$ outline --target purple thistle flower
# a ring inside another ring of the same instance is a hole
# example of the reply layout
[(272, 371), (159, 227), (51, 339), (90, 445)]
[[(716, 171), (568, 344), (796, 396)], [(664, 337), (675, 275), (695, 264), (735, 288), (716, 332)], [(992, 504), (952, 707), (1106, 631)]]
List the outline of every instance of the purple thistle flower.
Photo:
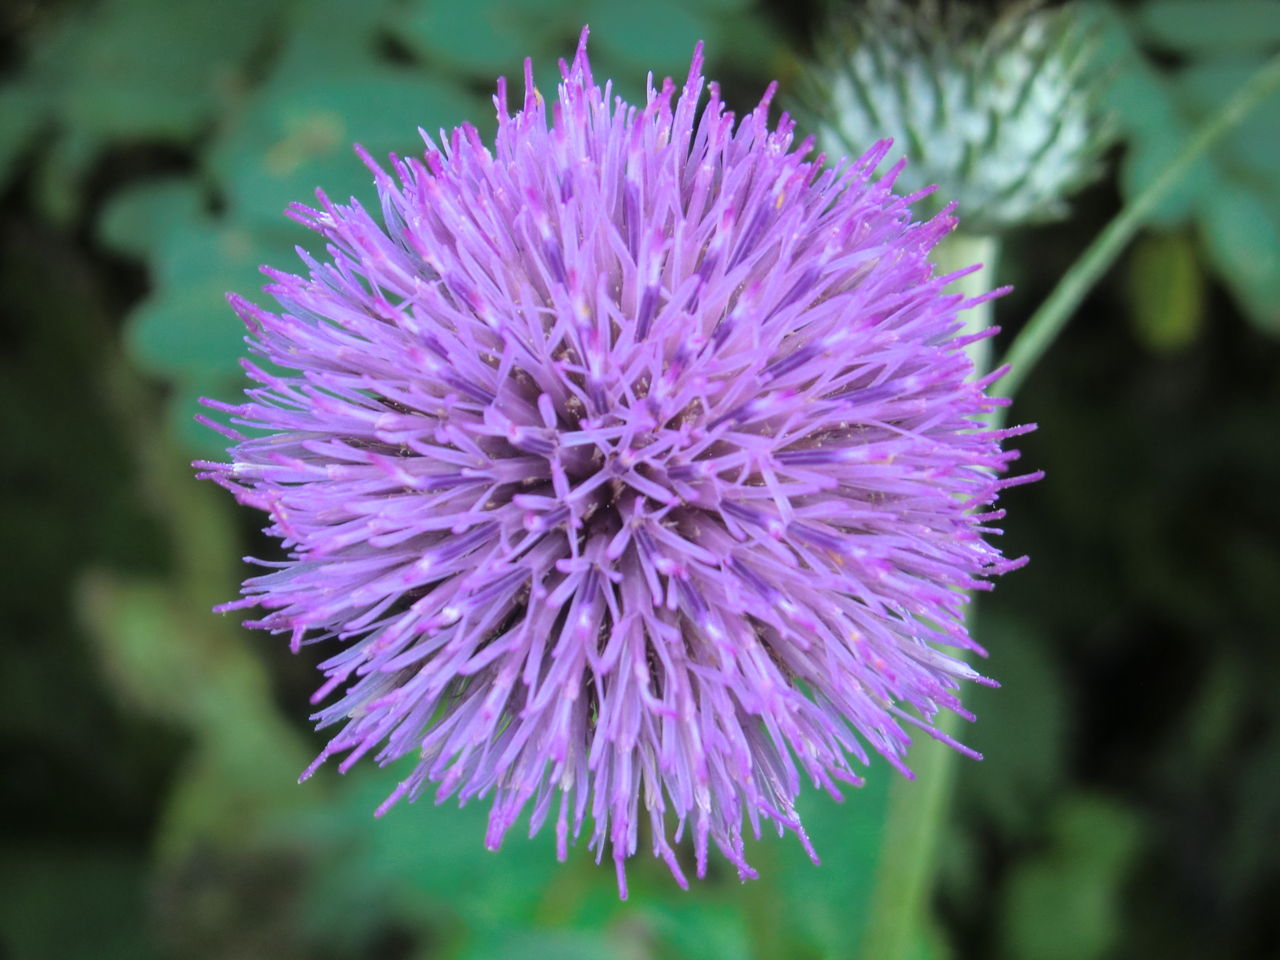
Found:
[(255, 351), (289, 374), (244, 365), (257, 384), (243, 405), (208, 404), (269, 435), (234, 436), (230, 464), (197, 464), (244, 503), (267, 512), (290, 557), (244, 583), (244, 598), (221, 609), (260, 605), (267, 613), (249, 625), (292, 635), (292, 646), (335, 640), (315, 720), (342, 727), (306, 774), (336, 754), (343, 772), (370, 750), (381, 764), (415, 753), (419, 762), (378, 811), (437, 784), (437, 797), (492, 797), (488, 848), (529, 808), (531, 835), (553, 814), (560, 858), (590, 814), (592, 851), (610, 850), (625, 898), (624, 866), (647, 816), (655, 854), (686, 884), (673, 844), (689, 828), (700, 877), (712, 842), (747, 878), (743, 818), (758, 837), (762, 817), (806, 840), (794, 806), (803, 775), (836, 796), (873, 749), (901, 770), (912, 724), (968, 753), (933, 725), (940, 709), (964, 714), (955, 693), (961, 679), (985, 681), (949, 650), (977, 650), (962, 621), (965, 592), (1016, 566), (983, 540), (1010, 453), (982, 420), (993, 375), (974, 382), (957, 313), (974, 302), (946, 293), (927, 256), (954, 221), (912, 222), (910, 204), (873, 175), (889, 144), (834, 170), (808, 159), (810, 140), (793, 149), (792, 122), (767, 123), (771, 89), (741, 123), (725, 110), (714, 82), (703, 107), (700, 47), (679, 96), (669, 78), (639, 109), (615, 100), (591, 78), (585, 34), (549, 112), (526, 63), (524, 109), (509, 116), (505, 80), (497, 83), (498, 134), (491, 152), (469, 125), (428, 146), (423, 160), (392, 158), (390, 175), (366, 156), (381, 199), (382, 223), (354, 201), (291, 207), (290, 215), (326, 238), (330, 263), (301, 254), (308, 277), (267, 270), (278, 315), (231, 296)]

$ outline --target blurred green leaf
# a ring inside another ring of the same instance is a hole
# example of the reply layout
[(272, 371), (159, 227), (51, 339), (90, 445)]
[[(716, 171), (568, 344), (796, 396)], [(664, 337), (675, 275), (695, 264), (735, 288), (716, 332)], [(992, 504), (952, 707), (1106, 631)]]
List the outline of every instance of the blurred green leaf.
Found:
[[(1136, 196), (1160, 173), (1185, 142), (1190, 128), (1182, 118), (1163, 79), (1148, 66), (1135, 61), (1118, 72), (1107, 90), (1106, 99), (1127, 139), (1127, 150), (1120, 171), (1121, 188), (1126, 197)], [(1211, 190), (1214, 180), (1209, 160), (1200, 160), (1149, 214), (1148, 222), (1155, 226), (1171, 227), (1182, 224), (1190, 216), (1197, 199)]]
[(268, 299), (257, 293), (265, 281), (258, 268), (266, 263), (287, 271), (302, 267), (289, 241), (307, 239), (301, 229), (253, 230), (234, 222), (203, 219), (187, 223), (181, 223), (163, 234), (163, 242), (152, 261), (154, 290), (130, 315), (126, 340), (132, 359), (145, 370), (175, 379), (237, 377), (239, 359), (245, 355), (244, 326), (226, 302), (226, 292), (235, 291), (257, 300)]
[[(960, 828), (943, 831), (939, 838), (937, 877), (936, 886), (949, 906), (963, 916), (976, 916), (983, 910), (988, 891), (985, 885), (975, 882), (975, 878), (983, 876), (985, 871), (984, 855), (990, 848), (984, 831)], [(953, 797), (957, 808), (963, 811), (969, 788), (962, 780), (962, 785)]]
[(1264, 877), (1274, 877), (1275, 861), (1274, 845), (1268, 840), (1275, 835), (1275, 826), (1280, 820), (1280, 727), (1272, 723), (1270, 729), (1246, 750), (1241, 760), (1238, 778), (1231, 785), (1233, 816), (1227, 826), (1227, 849), (1223, 861), (1226, 868), (1224, 896), (1235, 902), (1254, 884)]
[(199, 740), (170, 796), (161, 832), (160, 854), (175, 860), (203, 842), (229, 846), (252, 843), (251, 828), (270, 810), (294, 808), (307, 797), (295, 785), (296, 773), (304, 767), (307, 755), (292, 730), (281, 720), (271, 701), (267, 678), (259, 662), (246, 650), (241, 633), (205, 610), (188, 610), (179, 593), (161, 582), (118, 578), (104, 573), (87, 574), (77, 592), (81, 617), (93, 641), (106, 679), (119, 698), (134, 712), (155, 716), (185, 729)]
[(53, 109), (64, 126), (96, 138), (187, 138), (209, 123), (212, 109), (246, 82), (243, 64), (280, 7), (274, 0), (185, 0), (179, 4), (162, 0), (104, 0), (89, 7), (87, 15), (58, 18), (56, 31), (35, 44), (34, 80), (54, 93)]
[[(391, 914), (435, 918), (436, 926), (451, 929), (450, 912), (465, 930), (496, 930), (501, 942), (479, 940), (465, 944), (463, 956), (489, 956), (520, 930), (575, 930), (619, 946), (601, 956), (739, 960), (751, 957), (815, 958), (847, 955), (861, 927), (879, 835), (877, 802), (887, 793), (888, 768), (877, 763), (869, 786), (840, 806), (817, 794), (803, 797), (805, 823), (825, 861), (814, 867), (793, 837), (776, 838), (771, 832), (747, 852), (763, 878), (740, 885), (726, 864), (714, 862), (711, 876), (682, 892), (661, 864), (643, 852), (628, 864), (630, 900), (618, 901), (611, 864), (596, 865), (582, 842), (571, 848), (565, 865), (555, 861), (551, 827), (530, 841), (515, 827), (497, 854), (482, 849), (489, 804), (481, 799), (459, 809), (453, 800), (435, 807), (430, 794), (413, 804), (402, 803), (376, 823), (370, 813), (413, 766), (410, 758), (384, 771), (353, 770), (340, 793), (341, 801), (279, 827), (309, 849), (330, 849), (329, 863), (311, 897), (320, 929), (340, 919), (321, 915), (320, 902), (369, 903), (371, 912), (361, 919), (375, 925)], [(318, 781), (333, 777), (322, 769)]]
[[(491, 3), (478, 3), (473, 0), (416, 0), (405, 7), (392, 22), (394, 34), (416, 52), (428, 59), (451, 65), (491, 83), (497, 75), (518, 72), (525, 57), (548, 55), (550, 47), (562, 37), (571, 39), (581, 27), (570, 3), (565, 0), (497, 0)], [(569, 58), (572, 48), (555, 51), (555, 57)]]
[[(1121, 188), (1126, 197), (1133, 197), (1149, 184), (1182, 144), (1189, 129), (1166, 79), (1146, 57), (1138, 45), (1132, 31), (1132, 24), (1115, 4), (1090, 4), (1089, 17), (1095, 26), (1098, 45), (1097, 65), (1110, 79), (1103, 89), (1104, 107), (1126, 139), (1126, 152), (1120, 168)], [(1150, 223), (1167, 226), (1183, 222), (1190, 214), (1191, 207), (1210, 175), (1209, 162), (1201, 161), (1164, 199), (1149, 216)]]
[[(334, 862), (314, 892), (315, 920), (321, 930), (333, 922), (345, 924), (346, 918), (325, 917), (318, 907), (321, 902), (377, 900), (390, 915), (425, 916), (453, 911), (471, 927), (509, 924), (530, 919), (547, 891), (571, 868), (555, 861), (551, 830), (530, 842), (514, 827), (499, 854), (483, 848), (489, 804), (479, 799), (459, 809), (455, 800), (436, 806), (430, 793), (416, 803), (402, 802), (377, 821), (372, 813), (412, 768), (416, 758), (409, 758), (382, 771), (363, 766), (352, 772), (333, 802), (305, 817), (277, 825), (277, 833), (294, 835), (299, 843), (311, 848), (329, 848)], [(333, 771), (323, 768), (303, 789), (312, 791), (333, 780)], [(585, 850), (572, 850), (570, 860), (584, 857)]]
[(221, 459), (228, 445), (227, 438), (195, 421), (198, 412), (219, 419), (199, 404), (201, 396), (233, 401), (246, 386), (239, 359), (247, 355), (244, 326), (226, 301), (226, 292), (235, 291), (257, 301), (271, 303), (259, 290), (265, 282), (259, 268), (266, 263), (287, 271), (301, 268), (293, 243), (309, 239), (306, 231), (287, 222), (254, 230), (226, 220), (209, 218), (199, 212), (204, 202), (192, 181), (177, 178), (155, 181), (117, 195), (106, 208), (97, 228), (103, 243), (119, 251), (147, 257), (152, 271), (152, 291), (129, 315), (125, 339), (132, 361), (145, 371), (163, 377), (175, 386), (167, 401), (169, 430), (186, 452), (204, 458)]
[(1004, 956), (1021, 960), (1092, 960), (1103, 955), (1119, 935), (1122, 912), (1120, 898), (1127, 873), (1141, 844), (1142, 826), (1137, 814), (1119, 803), (1098, 797), (1074, 796), (1061, 799), (1049, 822), (1049, 848), (1041, 854), (1023, 861), (1009, 877), (1000, 933)]
[(706, 19), (688, 5), (669, 0), (653, 0), (642, 5), (626, 0), (593, 0), (589, 9), (593, 49), (598, 48), (612, 60), (641, 72), (652, 70), (659, 85), (662, 76), (671, 75), (680, 85), (688, 71), (689, 57), (698, 41), (705, 39), (712, 31)]
[(47, 117), (42, 108), (41, 98), (31, 84), (11, 83), (0, 87), (0, 190), (7, 185), (13, 173), (17, 161)]
[(1274, 0), (1150, 0), (1140, 6), (1135, 16), (1136, 27), (1147, 40), (1166, 47), (1196, 53), (1211, 51), (1236, 51), (1262, 48), (1280, 41), (1280, 5)]
[(210, 171), (226, 189), (232, 214), (247, 224), (280, 223), (284, 208), (294, 200), (314, 205), (317, 187), (339, 203), (355, 195), (375, 209), (372, 175), (354, 154), (351, 144), (359, 143), (381, 162), (387, 153), (416, 154), (424, 149), (417, 128), (422, 127), (434, 136), (438, 127), (450, 128), (480, 113), (474, 97), (446, 83), (385, 70), (373, 70), (333, 81), (320, 74), (304, 85), (273, 85), (260, 95), (234, 126), (214, 145), (208, 157)]
[[(1273, 95), (1224, 140), (1214, 156), (1221, 181), (1200, 196), (1197, 209), (1200, 232), (1210, 262), (1229, 287), (1243, 312), (1260, 328), (1280, 334), (1280, 199), (1280, 169), (1275, 160), (1280, 154), (1280, 95)], [(1194, 116), (1206, 117), (1261, 65), (1262, 57), (1238, 54), (1200, 60), (1177, 77), (1177, 89), (1187, 112)], [(1272, 13), (1280, 21), (1280, 4), (1274, 4)]]
[[(619, 900), (610, 862), (597, 865), (587, 851), (571, 852), (567, 871), (557, 871), (550, 886), (545, 889), (535, 915), (537, 923), (577, 929), (608, 931), (612, 940), (630, 944), (633, 951), (622, 951), (622, 956), (650, 956), (673, 960), (740, 960), (745, 957), (767, 956), (757, 940), (753, 945), (751, 900), (763, 892), (772, 892), (778, 879), (772, 868), (763, 872), (763, 880), (742, 884), (724, 864), (711, 857), (706, 878), (694, 881), (692, 848), (686, 831), (685, 840), (675, 846), (691, 888), (681, 890), (662, 861), (652, 858), (644, 848), (627, 865), (629, 900)], [(788, 839), (768, 838), (765, 844), (788, 843)], [(763, 850), (752, 855), (753, 863), (763, 855)]]
[(317, 792), (304, 790), (297, 782), (297, 772), (304, 768), (305, 758), (295, 749), (281, 749), (271, 730), (252, 727), (251, 718), (230, 716), (221, 723), (225, 729), (243, 738), (237, 742), (221, 735), (195, 747), (179, 767), (156, 827), (155, 851), (159, 862), (171, 869), (205, 851), (250, 855), (273, 847), (279, 842), (267, 826), (281, 816), (297, 816), (301, 810), (323, 798)]
[(1236, 186), (1224, 184), (1202, 207), (1200, 213), (1201, 229), (1209, 260), (1228, 284), (1242, 310), (1260, 327), (1274, 334), (1280, 334), (1280, 203), (1272, 196), (1262, 196)]
[[(754, 106), (770, 81), (779, 80), (785, 89), (789, 87), (788, 78), (795, 69), (788, 46), (779, 36), (775, 25), (761, 16), (745, 15), (732, 15), (722, 18), (717, 25), (718, 29), (705, 38), (712, 70), (716, 71), (720, 65), (730, 66), (752, 79), (744, 94), (749, 98), (741, 105), (744, 109)], [(805, 129), (800, 132), (806, 135), (812, 131)]]
[(0, 862), (0, 888), (6, 892), (0, 899), (0, 953), (8, 960), (147, 960), (158, 955), (146, 938), (147, 863), (139, 853), (97, 844), (45, 844), (8, 848)]
[[(1280, 190), (1280, 165), (1276, 161), (1280, 153), (1280, 94), (1273, 94), (1251, 112), (1244, 122), (1229, 132), (1213, 153), (1214, 161), (1227, 177), (1260, 193), (1275, 193)], [(1209, 116), (1253, 75), (1264, 62), (1264, 57), (1236, 52), (1197, 61), (1175, 75), (1174, 90), (1187, 115), (1197, 119)], [(1280, 1), (1274, 4), (1275, 18), (1280, 22)]]
[(198, 722), (200, 712), (196, 705), (203, 694), (205, 667), (195, 655), (200, 646), (189, 641), (171, 642), (183, 636), (183, 623), (174, 608), (174, 599), (167, 587), (159, 582), (127, 582), (104, 575), (91, 575), (82, 583), (80, 597), (82, 618), (94, 638), (108, 684), (133, 712), (184, 724)]
[(211, 739), (221, 738), (247, 746), (274, 740), (274, 747), (287, 753), (299, 747), (289, 729), (279, 722), (270, 698), (268, 680), (261, 665), (245, 646), (248, 640), (227, 616), (187, 608), (178, 591), (159, 581), (120, 578), (104, 573), (89, 573), (77, 591), (81, 616), (96, 645), (103, 669), (114, 691), (136, 711), (183, 725)]
[(277, 86), (301, 87), (320, 82), (333, 82), (344, 77), (356, 77), (383, 69), (385, 60), (379, 44), (389, 8), (396, 4), (396, 0), (305, 0), (289, 4), (287, 22), (282, 33), (283, 46), (273, 63), (270, 84)]
[[(218, 461), (226, 461), (228, 448), (234, 441), (195, 419), (197, 413), (217, 421), (227, 422), (230, 417), (206, 408), (200, 401), (203, 397), (233, 403), (242, 399), (244, 390), (250, 381), (237, 372), (224, 375), (198, 375), (179, 379), (168, 399), (167, 425), (171, 435), (185, 453), (194, 458)], [(253, 429), (238, 425), (234, 428), (246, 434), (254, 434)]]
[(1166, 748), (1160, 753), (1167, 767), (1168, 783), (1173, 784), (1184, 776), (1188, 766), (1198, 769), (1210, 768), (1222, 757), (1230, 753), (1232, 736), (1246, 719), (1241, 715), (1247, 712), (1249, 700), (1246, 681), (1247, 669), (1240, 663), (1238, 655), (1225, 645), (1216, 657), (1209, 662), (1208, 670), (1199, 680), (1198, 688), (1178, 723), (1171, 725), (1166, 734)]
[(98, 144), (89, 131), (82, 129), (68, 129), (53, 136), (49, 151), (35, 171), (32, 195), (41, 213), (56, 225), (69, 229), (83, 205), (87, 178), (97, 155)]
[[(676, 890), (669, 900), (649, 903), (645, 918), (649, 925), (652, 937), (661, 948), (649, 954), (656, 957), (687, 958), (691, 960), (744, 960), (757, 955), (753, 949), (742, 906), (735, 902), (718, 903), (705, 896), (690, 896)], [(763, 883), (770, 884), (775, 882), (766, 878)]]
[(1128, 282), (1130, 317), (1134, 332), (1147, 348), (1156, 352), (1171, 352), (1183, 349), (1195, 342), (1202, 328), (1204, 316), (1204, 281), (1196, 246), (1190, 237), (1183, 233), (1168, 234), (1148, 234), (1137, 241), (1130, 260), (1127, 278)]
[(1106, 89), (1107, 107), (1129, 134), (1157, 136), (1165, 133), (1179, 137), (1184, 132), (1173, 101), (1159, 73), (1143, 62), (1136, 51), (1128, 51), (1116, 66), (1116, 73)]
[(749, 885), (743, 893), (748, 899), (752, 941), (763, 945), (762, 956), (828, 957), (848, 955), (864, 936), (885, 823), (891, 779), (901, 776), (877, 758), (865, 772), (867, 783), (862, 789), (843, 788), (845, 803), (838, 803), (817, 790), (807, 789), (796, 803), (809, 837), (823, 863), (814, 866), (796, 838), (768, 836), (749, 852), (767, 883)]
[(186, 177), (155, 177), (115, 193), (106, 205), (99, 219), (97, 231), (100, 242), (113, 250), (140, 258), (148, 256), (160, 249), (170, 236), (199, 222), (205, 202), (197, 185)]
[(697, 10), (717, 14), (738, 14), (731, 19), (744, 21), (757, 19), (749, 16), (741, 15), (755, 5), (756, 0), (689, 0), (687, 6)]
[(653, 956), (642, 950), (629, 949), (624, 952), (601, 933), (569, 930), (507, 929), (500, 925), (482, 927), (458, 956), (460, 960), (616, 960)]
[[(1280, 36), (1280, 3), (1152, 0), (1130, 21), (1103, 7), (1101, 16), (1115, 75), (1106, 96), (1129, 143), (1120, 178), (1123, 194), (1131, 199), (1158, 174), (1186, 140), (1192, 128), (1213, 114), (1262, 65), (1265, 49)], [(1230, 289), (1246, 315), (1263, 330), (1280, 331), (1280, 201), (1280, 167), (1274, 162), (1280, 147), (1280, 95), (1273, 95), (1224, 138), (1209, 158), (1197, 163), (1148, 219), (1153, 226), (1175, 227), (1194, 217), (1211, 265)], [(1161, 70), (1137, 48), (1135, 40), (1186, 48), (1193, 59), (1181, 70)], [(1135, 317), (1140, 330), (1154, 331), (1149, 317)], [(1147, 273), (1156, 268), (1154, 259), (1143, 262)]]
[(979, 630), (983, 644), (992, 652), (991, 659), (979, 668), (1002, 684), (999, 688), (975, 687), (967, 703), (979, 721), (963, 731), (963, 739), (983, 755), (982, 763), (961, 765), (960, 774), (962, 785), (961, 796), (970, 801), (987, 824), (1009, 834), (1024, 836), (1041, 822), (1044, 806), (1065, 775), (1065, 743), (1069, 713), (1060, 666), (1055, 663), (1037, 626), (1001, 615), (993, 605), (982, 609)]

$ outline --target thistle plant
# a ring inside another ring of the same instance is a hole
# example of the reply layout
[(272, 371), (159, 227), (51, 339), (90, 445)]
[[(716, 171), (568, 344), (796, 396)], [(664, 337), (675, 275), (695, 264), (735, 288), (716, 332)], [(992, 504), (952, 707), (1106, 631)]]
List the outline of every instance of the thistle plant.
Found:
[(979, 650), (964, 626), (966, 595), (1017, 566), (990, 543), (996, 495), (1011, 483), (1003, 441), (1021, 430), (984, 427), (995, 404), (965, 351), (962, 313), (984, 300), (951, 293), (928, 253), (955, 225), (946, 213), (922, 220), (893, 188), (901, 163), (877, 179), (887, 141), (831, 169), (818, 165), (786, 116), (769, 125), (772, 91), (739, 121), (702, 77), (700, 48), (680, 89), (668, 80), (637, 109), (592, 79), (584, 35), (552, 101), (536, 89), (527, 63), (522, 108), (510, 115), (506, 82), (498, 81), (498, 137), (491, 151), (468, 126), (428, 142), (423, 159), (391, 158), (388, 171), (366, 155), (381, 201), (380, 218), (355, 202), (292, 206), (290, 215), (326, 239), (328, 260), (305, 258), (306, 276), (267, 270), (279, 313), (232, 296), (255, 351), (284, 373), (245, 363), (257, 385), (243, 404), (209, 403), (256, 432), (236, 438), (228, 463), (201, 463), (203, 473), (266, 514), (289, 556), (246, 582), (240, 606), (264, 608), (254, 627), (340, 648), (325, 664), (318, 723), (340, 729), (318, 759), (418, 760), (383, 807), (424, 794), (490, 799), (490, 848), (527, 812), (532, 832), (553, 818), (561, 857), (590, 820), (590, 848), (615, 860), (620, 889), (644, 819), (654, 850), (685, 883), (673, 840), (688, 832), (699, 877), (713, 845), (748, 878), (743, 836), (769, 822), (807, 842), (794, 804), (803, 779), (836, 795), (875, 751), (901, 770), (913, 727), (964, 751), (939, 725), (944, 711), (967, 716), (956, 693), (962, 681), (986, 682), (958, 653)]
[[(906, 755), (913, 727), (962, 753), (950, 730), (962, 681), (985, 682), (965, 656), (980, 651), (963, 616), (969, 595), (1016, 566), (990, 542), (998, 493), (1026, 477), (1009, 477), (1003, 405), (1157, 200), (1230, 125), (1280, 84), (1280, 65), (1271, 62), (1214, 117), (1094, 243), (1020, 334), (995, 372), (975, 348), (986, 340), (995, 237), (980, 270), (955, 231), (954, 206), (909, 180), (880, 129), (860, 143), (849, 112), (821, 129), (841, 159), (825, 167), (786, 115), (769, 124), (770, 97), (739, 121), (702, 77), (700, 48), (683, 85), (651, 86), (644, 107), (630, 107), (592, 79), (584, 36), (553, 101), (536, 90), (527, 64), (522, 108), (512, 114), (500, 80), (497, 141), (490, 150), (470, 126), (430, 139), (423, 158), (365, 159), (378, 190), (381, 214), (325, 197), (290, 214), (327, 241), (325, 258), (304, 255), (305, 276), (267, 269), (277, 312), (231, 297), (267, 367), (244, 364), (256, 385), (242, 404), (207, 402), (233, 420), (229, 461), (199, 463), (201, 472), (262, 512), (287, 552), (222, 609), (261, 607), (255, 627), (339, 648), (324, 664), (317, 722), (340, 729), (304, 776), (331, 758), (415, 763), (378, 812), (424, 793), (490, 802), (489, 847), (526, 814), (532, 833), (554, 818), (559, 856), (585, 831), (598, 860), (609, 853), (625, 897), (625, 868), (645, 822), (654, 853), (685, 883), (679, 840), (688, 832), (698, 876), (714, 847), (749, 878), (744, 837), (768, 824), (806, 840), (795, 805), (803, 779), (838, 796), (876, 752), (906, 774), (909, 759), (931, 785), (892, 811), (885, 844), (901, 839), (907, 870), (880, 882), (883, 915), (916, 924), (947, 765)], [(1086, 179), (1101, 140), (1071, 119), (1083, 98), (1057, 94), (1084, 76), (1045, 14), (1022, 12), (975, 47), (927, 48), (877, 3), (897, 56), (954, 67), (1003, 49), (1015, 66), (968, 73), (967, 87), (938, 86), (902, 61), (898, 106), (931, 103), (930, 125), (961, 114), (985, 139), (904, 120), (905, 139), (973, 158), (973, 144), (1005, 145), (1019, 161), (961, 164), (978, 186), (952, 188), (981, 231), (1061, 214), (1068, 190)], [(845, 107), (868, 92), (857, 55), (839, 88)], [(1059, 124), (1011, 130), (1033, 106), (1058, 105)], [(870, 956), (901, 956), (900, 930), (871, 936)], [(1045, 167), (1011, 177), (1010, 163)]]

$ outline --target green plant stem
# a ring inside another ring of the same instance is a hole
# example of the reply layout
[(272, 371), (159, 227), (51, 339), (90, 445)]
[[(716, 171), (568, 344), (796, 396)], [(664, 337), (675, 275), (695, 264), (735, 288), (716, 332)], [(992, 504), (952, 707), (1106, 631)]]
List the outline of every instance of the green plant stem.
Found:
[(1095, 284), (1105, 274), (1157, 205), (1203, 155), (1252, 110), (1280, 86), (1280, 55), (1275, 55), (1265, 64), (1228, 99), (1218, 111), (1203, 122), (1169, 164), (1135, 197), (1124, 207), (1071, 267), (1014, 340), (1000, 363), (1010, 365), (1010, 371), (996, 386), (997, 393), (1011, 399)]
[[(912, 746), (907, 760), (917, 779), (895, 781), (890, 788), (888, 812), (881, 839), (875, 888), (871, 900), (867, 931), (858, 955), (866, 960), (901, 960), (918, 955), (919, 945), (930, 937), (927, 897), (932, 889), (938, 837), (948, 805), (955, 772), (955, 752), (946, 745), (923, 736)], [(983, 268), (955, 282), (949, 290), (973, 297), (993, 288), (1000, 243), (995, 237), (952, 234), (933, 251), (939, 273), (946, 273), (980, 262)], [(970, 309), (965, 316), (965, 333), (976, 332), (991, 326), (992, 304), (989, 300)], [(990, 340), (981, 340), (969, 346), (978, 373), (985, 373), (990, 364)], [(941, 731), (955, 735), (958, 717), (946, 712), (936, 720)], [(969, 616), (972, 630), (972, 601)]]
[[(939, 273), (949, 273), (977, 264), (983, 267), (948, 286), (949, 293), (959, 293), (971, 298), (987, 293), (993, 288), (999, 253), (999, 241), (995, 236), (954, 233), (944, 238), (933, 251), (933, 258)], [(988, 329), (992, 325), (993, 301), (987, 301), (970, 308), (963, 313), (965, 335)], [(967, 349), (976, 371), (983, 375), (992, 368), (992, 343), (989, 338), (971, 344)]]

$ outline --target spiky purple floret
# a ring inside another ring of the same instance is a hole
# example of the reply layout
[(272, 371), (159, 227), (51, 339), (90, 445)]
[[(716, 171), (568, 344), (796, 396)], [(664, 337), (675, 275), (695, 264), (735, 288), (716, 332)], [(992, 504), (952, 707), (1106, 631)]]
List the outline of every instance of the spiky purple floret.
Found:
[(531, 834), (555, 805), (559, 856), (590, 814), (596, 859), (609, 847), (622, 885), (644, 803), (655, 851), (685, 883), (672, 843), (689, 826), (700, 876), (711, 840), (745, 877), (744, 817), (758, 836), (762, 817), (805, 838), (793, 804), (804, 775), (834, 795), (873, 748), (902, 770), (910, 723), (950, 742), (932, 723), (942, 708), (960, 712), (958, 680), (982, 678), (947, 650), (977, 650), (962, 621), (966, 593), (1014, 566), (983, 538), (1010, 453), (981, 417), (993, 406), (964, 352), (958, 312), (969, 304), (945, 292), (927, 257), (953, 221), (912, 222), (909, 204), (873, 173), (888, 144), (837, 170), (807, 159), (809, 140), (794, 149), (790, 119), (768, 127), (769, 93), (739, 124), (711, 85), (703, 108), (700, 49), (678, 96), (670, 79), (638, 110), (593, 84), (583, 37), (549, 113), (526, 64), (524, 109), (511, 117), (500, 79), (495, 150), (464, 126), (417, 159), (391, 159), (392, 176), (372, 162), (383, 223), (354, 202), (291, 207), (292, 216), (326, 238), (329, 263), (301, 253), (308, 277), (268, 271), (278, 315), (233, 296), (253, 350), (292, 374), (279, 376), (245, 363), (257, 385), (242, 406), (210, 404), (269, 436), (237, 437), (230, 463), (199, 465), (243, 503), (266, 511), (290, 558), (245, 583), (241, 605), (267, 611), (253, 626), (291, 634), (293, 646), (333, 639), (342, 649), (322, 665), (320, 726), (344, 725), (315, 763), (343, 753), (342, 771), (371, 749), (380, 764), (417, 753), (418, 764), (378, 812), (436, 782), (438, 798), (493, 796), (487, 845), (493, 849), (532, 800)]

